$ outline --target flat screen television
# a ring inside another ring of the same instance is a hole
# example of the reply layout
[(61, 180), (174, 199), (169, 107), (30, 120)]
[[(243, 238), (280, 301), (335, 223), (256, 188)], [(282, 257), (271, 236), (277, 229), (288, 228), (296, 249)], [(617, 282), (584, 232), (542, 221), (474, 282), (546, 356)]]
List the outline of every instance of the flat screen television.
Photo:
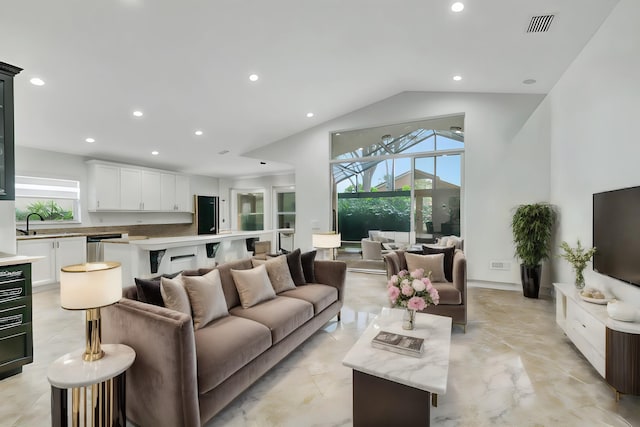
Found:
[(640, 186), (593, 194), (593, 245), (597, 249), (593, 259), (593, 270), (600, 273), (640, 287)]

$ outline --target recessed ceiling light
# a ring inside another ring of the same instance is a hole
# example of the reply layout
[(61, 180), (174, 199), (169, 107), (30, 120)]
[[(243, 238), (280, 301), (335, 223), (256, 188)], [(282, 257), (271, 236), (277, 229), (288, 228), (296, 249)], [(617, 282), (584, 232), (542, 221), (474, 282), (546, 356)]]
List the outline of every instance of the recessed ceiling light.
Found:
[(464, 8), (464, 4), (461, 2), (456, 2), (452, 4), (451, 9), (454, 12), (461, 12)]
[(314, 116), (314, 113), (312, 112), (308, 112), (306, 115), (307, 118), (310, 118)]
[(137, 110), (133, 112), (133, 115), (136, 117), (141, 117), (143, 116), (143, 112), (139, 110)]
[(96, 139), (89, 137), (84, 140), (88, 143), (93, 143), (96, 141), (94, 140)]
[(462, 80), (462, 76), (458, 75), (454, 75), (456, 76), (453, 76), (453, 80), (456, 81), (460, 81)]
[(193, 133), (198, 136), (199, 136), (203, 135), (203, 131), (201, 130), (197, 130)]
[(336, 133), (335, 136), (340, 136), (341, 134), (340, 133)]
[(155, 156), (159, 155), (159, 152), (157, 151), (152, 151), (151, 154)]
[(30, 83), (37, 86), (43, 86), (45, 83), (41, 78), (35, 77), (30, 79)]
[(258, 79), (259, 81), (259, 76), (256, 74), (252, 74), (249, 76), (249, 80), (253, 82), (257, 81)]
[(529, 85), (532, 84), (536, 83), (536, 80), (534, 79), (526, 79), (521, 83)]

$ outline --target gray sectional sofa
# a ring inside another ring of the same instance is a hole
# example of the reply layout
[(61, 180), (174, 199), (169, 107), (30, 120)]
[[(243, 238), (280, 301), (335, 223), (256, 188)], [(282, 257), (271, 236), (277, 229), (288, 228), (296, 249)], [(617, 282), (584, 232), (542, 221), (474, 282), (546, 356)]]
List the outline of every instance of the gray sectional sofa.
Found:
[[(280, 293), (274, 298), (248, 308), (243, 308), (230, 270), (247, 270), (252, 268), (251, 259), (245, 259), (217, 266), (229, 314), (196, 329), (190, 315), (163, 307), (140, 302), (136, 287), (125, 288), (119, 302), (102, 310), (102, 326), (103, 342), (129, 344), (136, 352), (136, 360), (127, 373), (127, 415), (130, 421), (141, 426), (193, 427), (200, 426), (212, 418), (242, 392), (335, 316), (339, 317), (344, 298), (346, 264), (339, 261), (317, 260), (313, 263), (316, 283), (301, 285)], [(205, 274), (211, 270), (201, 270), (182, 274)]]

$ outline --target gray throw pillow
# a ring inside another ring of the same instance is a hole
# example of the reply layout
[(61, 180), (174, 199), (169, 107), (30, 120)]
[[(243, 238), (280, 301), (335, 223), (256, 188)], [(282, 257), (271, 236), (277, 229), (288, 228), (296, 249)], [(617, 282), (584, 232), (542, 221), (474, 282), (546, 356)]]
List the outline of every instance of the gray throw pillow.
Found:
[(444, 254), (428, 255), (422, 255), (409, 253), (405, 253), (408, 270), (410, 273), (417, 269), (422, 268), (426, 277), (431, 271), (431, 276), (430, 280), (433, 282), (446, 282), (444, 271)]
[(253, 267), (264, 264), (267, 270), (268, 276), (276, 294), (289, 290), (295, 289), (295, 284), (293, 281), (285, 255), (281, 255), (267, 260), (252, 259), (252, 263)]
[(165, 307), (177, 311), (187, 314), (191, 317), (191, 308), (188, 295), (182, 280), (182, 276), (177, 276), (176, 278), (170, 279), (163, 277), (161, 279), (161, 292), (164, 302)]
[(213, 270), (202, 276), (183, 276), (183, 283), (188, 295), (193, 314), (194, 330), (201, 328), (214, 320), (228, 315), (228, 312), (220, 278), (219, 270)]
[(260, 265), (254, 268), (245, 270), (237, 270), (231, 269), (231, 273), (238, 292), (242, 307), (246, 309), (251, 307), (263, 301), (275, 298), (276, 295), (269, 279), (265, 265)]

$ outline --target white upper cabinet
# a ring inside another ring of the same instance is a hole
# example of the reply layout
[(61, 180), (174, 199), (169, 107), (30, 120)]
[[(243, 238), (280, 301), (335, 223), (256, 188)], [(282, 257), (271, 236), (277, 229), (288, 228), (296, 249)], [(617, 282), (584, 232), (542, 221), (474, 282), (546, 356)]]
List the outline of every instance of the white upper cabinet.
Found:
[(163, 173), (161, 177), (162, 198), (162, 210), (168, 211), (185, 212), (191, 212), (192, 210), (190, 188), (189, 180), (188, 176), (167, 173)]
[(176, 210), (184, 212), (193, 212), (193, 197), (190, 191), (190, 182), (188, 176), (180, 175), (176, 175)]
[(192, 212), (192, 197), (190, 193), (190, 182), (188, 176), (163, 171), (116, 164), (94, 160), (87, 161), (89, 169), (89, 211), (142, 211), (165, 212)]
[(141, 190), (142, 182), (142, 170), (131, 168), (120, 168), (120, 180), (121, 184), (120, 189), (120, 210), (142, 210)]
[(120, 209), (120, 168), (115, 166), (102, 164), (92, 164), (89, 169), (89, 210), (93, 211), (100, 210), (116, 210)]
[(161, 198), (162, 210), (171, 211), (176, 210), (176, 175), (169, 173), (161, 173)]
[(161, 173), (152, 171), (143, 170), (141, 176), (142, 180), (141, 191), (141, 195), (142, 209), (149, 211), (162, 211), (161, 194)]

